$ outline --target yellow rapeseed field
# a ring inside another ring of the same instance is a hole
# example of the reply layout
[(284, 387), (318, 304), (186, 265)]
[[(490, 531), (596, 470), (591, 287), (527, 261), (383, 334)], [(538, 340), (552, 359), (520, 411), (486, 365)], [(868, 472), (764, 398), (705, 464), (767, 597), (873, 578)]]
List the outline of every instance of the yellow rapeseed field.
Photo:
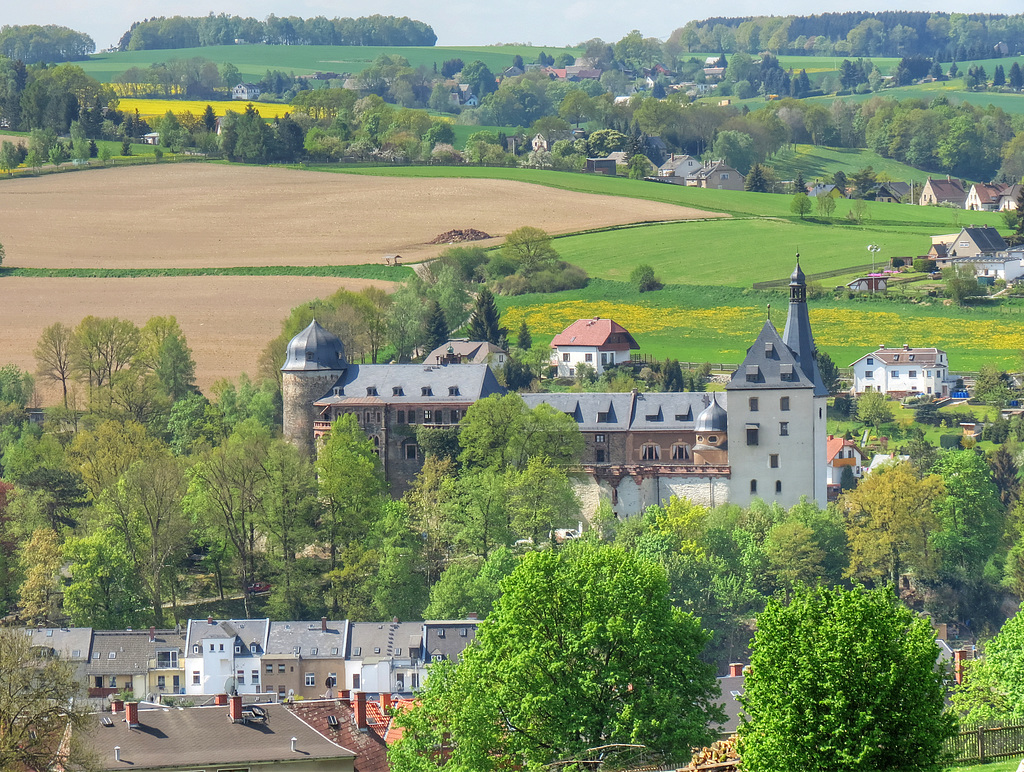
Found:
[(825, 346), (847, 347), (870, 346), (879, 344), (896, 345), (907, 343), (954, 350), (962, 348), (965, 341), (980, 341), (989, 351), (1016, 351), (1024, 348), (1024, 330), (1019, 321), (1007, 321), (983, 319), (973, 320), (968, 319), (942, 320), (926, 317), (906, 317), (894, 312), (888, 312), (828, 309), (811, 309), (810, 316), (816, 340)]
[[(169, 110), (176, 114), (189, 112), (200, 117), (208, 104), (212, 106), (216, 116), (221, 117), (228, 111), (240, 113), (244, 112), (248, 103), (240, 100), (219, 101), (121, 98), (117, 108), (126, 112), (133, 112), (137, 109), (142, 118), (162, 116)], [(292, 111), (291, 105), (253, 102), (254, 107), (264, 119), (272, 119)]]

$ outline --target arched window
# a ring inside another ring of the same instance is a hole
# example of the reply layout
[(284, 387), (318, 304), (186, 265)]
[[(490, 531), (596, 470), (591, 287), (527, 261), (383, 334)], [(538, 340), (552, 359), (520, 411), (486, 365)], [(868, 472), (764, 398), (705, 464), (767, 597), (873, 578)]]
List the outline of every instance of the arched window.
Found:
[(671, 456), (672, 460), (684, 461), (690, 459), (690, 450), (688, 445), (684, 443), (677, 443), (672, 446), (671, 451)]

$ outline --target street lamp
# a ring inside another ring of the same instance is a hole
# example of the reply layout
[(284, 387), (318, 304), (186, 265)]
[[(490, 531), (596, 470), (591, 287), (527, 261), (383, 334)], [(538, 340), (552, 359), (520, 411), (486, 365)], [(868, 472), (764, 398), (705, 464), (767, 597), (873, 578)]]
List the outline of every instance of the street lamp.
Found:
[(880, 247), (876, 244), (868, 244), (867, 249), (872, 255), (872, 273), (876, 272), (875, 271), (875, 255), (880, 251)]

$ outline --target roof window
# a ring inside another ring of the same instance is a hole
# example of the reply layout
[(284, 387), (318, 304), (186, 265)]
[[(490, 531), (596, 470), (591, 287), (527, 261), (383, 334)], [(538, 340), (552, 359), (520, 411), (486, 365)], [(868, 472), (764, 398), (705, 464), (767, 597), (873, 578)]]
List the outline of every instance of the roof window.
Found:
[(393, 396), (404, 396), (404, 392), (402, 387), (398, 386), (394, 386), (396, 387), (393, 387)]
[(378, 396), (378, 391), (376, 386), (369, 386), (366, 390), (367, 396)]
[(428, 386), (421, 388), (421, 396), (432, 396), (432, 388)]

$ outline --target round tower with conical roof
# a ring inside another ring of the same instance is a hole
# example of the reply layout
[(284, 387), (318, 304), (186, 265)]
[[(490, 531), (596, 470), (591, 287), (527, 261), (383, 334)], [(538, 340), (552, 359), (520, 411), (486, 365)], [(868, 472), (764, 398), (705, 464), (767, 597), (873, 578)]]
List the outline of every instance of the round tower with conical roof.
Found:
[(290, 340), (286, 350), (286, 361), (282, 367), (283, 431), (285, 438), (307, 454), (312, 455), (314, 451), (314, 402), (326, 395), (344, 374), (348, 366), (345, 356), (344, 346), (338, 337), (325, 329), (314, 319), (307, 327)]

